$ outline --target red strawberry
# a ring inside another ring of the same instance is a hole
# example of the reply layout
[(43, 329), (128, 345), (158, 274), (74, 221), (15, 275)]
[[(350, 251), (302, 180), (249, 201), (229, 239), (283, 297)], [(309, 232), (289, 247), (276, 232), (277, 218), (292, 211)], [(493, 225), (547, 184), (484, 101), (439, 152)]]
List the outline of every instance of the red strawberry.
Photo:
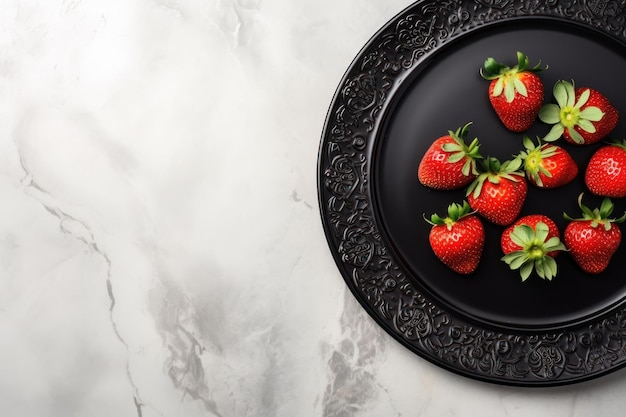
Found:
[(514, 132), (521, 132), (527, 130), (535, 120), (544, 100), (544, 87), (542, 81), (536, 73), (544, 70), (539, 67), (540, 63), (530, 69), (528, 57), (521, 52), (517, 52), (518, 63), (511, 68), (498, 62), (493, 58), (487, 58), (484, 63), (484, 70), (480, 69), (481, 76), (487, 80), (491, 80), (489, 87), (489, 100), (496, 113), (506, 128)]
[(566, 249), (560, 239), (560, 235), (557, 225), (547, 215), (535, 214), (522, 217), (503, 231), (501, 238), (501, 247), (505, 256), (501, 259), (507, 263), (512, 270), (519, 270), (523, 282), (535, 271), (542, 278), (550, 280), (557, 275), (557, 264), (553, 258), (561, 251)]
[[(501, 247), (505, 255), (524, 248), (524, 245), (520, 245), (519, 242), (514, 242), (511, 238), (511, 234), (515, 228), (522, 225), (530, 226), (535, 232), (537, 223), (543, 223), (547, 228), (547, 239), (554, 237), (560, 238), (560, 233), (558, 227), (554, 221), (547, 216), (542, 214), (530, 214), (522, 217), (518, 219), (504, 230), (501, 237)], [(554, 257), (558, 254), (559, 249), (556, 249), (552, 252), (546, 252), (547, 255)]]
[(540, 109), (539, 116), (540, 120), (553, 126), (544, 139), (549, 142), (557, 140), (562, 136), (569, 143), (580, 145), (592, 144), (603, 139), (616, 127), (619, 117), (618, 112), (606, 97), (596, 90), (589, 88), (575, 88), (573, 83), (560, 80), (555, 85), (553, 91), (557, 104), (547, 104)]
[(431, 188), (442, 190), (458, 189), (467, 185), (477, 177), (478, 173), (476, 167), (476, 159), (480, 159), (478, 138), (474, 139), (468, 147), (464, 140), (471, 122), (453, 132), (449, 130), (448, 135), (440, 137), (433, 142), (423, 157), (418, 168), (418, 179), (424, 185)]
[(525, 151), (521, 152), (519, 156), (523, 161), (523, 167), (529, 182), (538, 187), (543, 188), (554, 188), (562, 186), (572, 181), (578, 175), (578, 167), (569, 153), (561, 147), (546, 143), (542, 144), (540, 138), (536, 147), (529, 137), (525, 136), (523, 140)]
[(600, 148), (593, 154), (587, 166), (585, 174), (585, 183), (592, 193), (601, 196), (619, 198), (626, 196), (626, 140), (620, 142), (616, 141)]
[(609, 218), (615, 207), (609, 198), (604, 199), (600, 208), (590, 209), (582, 204), (582, 193), (577, 201), (584, 217), (577, 219), (573, 219), (564, 213), (564, 218), (570, 221), (564, 232), (564, 242), (573, 258), (582, 270), (588, 273), (596, 274), (602, 272), (607, 268), (612, 257), (617, 250), (621, 242), (621, 231), (615, 223), (620, 223), (626, 220), (626, 212), (620, 219), (613, 219)]
[(460, 274), (470, 274), (476, 270), (480, 261), (485, 241), (485, 234), (483, 225), (479, 218), (471, 213), (469, 205), (464, 201), (462, 205), (454, 203), (448, 207), (448, 217), (442, 218), (436, 214), (432, 215), (430, 220), (425, 220), (433, 225), (429, 234), (429, 242), (434, 253), (442, 262), (454, 271)]
[(466, 195), (470, 206), (486, 219), (495, 224), (504, 226), (512, 223), (520, 213), (526, 198), (528, 187), (523, 172), (519, 171), (522, 162), (519, 157), (501, 164), (496, 158), (490, 157), (485, 160), (485, 172), (479, 175), (469, 186)]

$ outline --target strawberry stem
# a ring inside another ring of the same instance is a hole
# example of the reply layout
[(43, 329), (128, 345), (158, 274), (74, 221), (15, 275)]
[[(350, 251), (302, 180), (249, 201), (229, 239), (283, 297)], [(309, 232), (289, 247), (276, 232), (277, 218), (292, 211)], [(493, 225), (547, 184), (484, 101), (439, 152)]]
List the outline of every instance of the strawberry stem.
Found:
[(542, 143), (541, 139), (537, 137), (538, 144), (536, 146), (528, 136), (524, 136), (523, 143), (525, 150), (521, 152), (517, 157), (523, 161), (523, 166), (525, 171), (539, 187), (543, 187), (543, 181), (541, 180), (540, 173), (548, 177), (552, 177), (552, 175), (543, 165), (542, 161), (555, 155), (557, 151), (557, 147)]
[(588, 133), (596, 133), (596, 126), (591, 122), (598, 122), (604, 117), (604, 113), (596, 106), (590, 106), (583, 109), (589, 100), (590, 96), (590, 90), (586, 89), (581, 93), (579, 98), (576, 101), (574, 83), (562, 80), (558, 80), (553, 87), (553, 94), (557, 104), (549, 103), (544, 105), (540, 110), (538, 116), (541, 121), (549, 125), (553, 125), (551, 129), (543, 139), (546, 142), (552, 142), (558, 140), (566, 130), (575, 143), (582, 145), (585, 141), (583, 137), (575, 128), (578, 127)]
[(455, 131), (448, 131), (449, 136), (454, 139), (454, 143), (447, 143), (442, 146), (442, 149), (446, 152), (450, 154), (447, 160), (450, 163), (454, 163), (466, 159), (461, 172), (466, 176), (479, 174), (476, 164), (476, 160), (483, 158), (479, 151), (480, 146), (478, 138), (474, 138), (469, 145), (466, 145), (465, 138), (472, 122), (468, 122), (467, 124), (459, 128)]
[(427, 218), (425, 214), (423, 216), (425, 221), (430, 224), (434, 226), (441, 225), (445, 225), (449, 231), (451, 230), (455, 223), (461, 219), (472, 214), (471, 208), (467, 202), (468, 201), (463, 201), (463, 204), (453, 203), (448, 206), (447, 213), (447, 217), (442, 217), (435, 213), (431, 215), (430, 219)]
[(557, 275), (557, 264), (553, 257), (547, 254), (552, 252), (566, 250), (565, 247), (558, 237), (554, 237), (547, 239), (549, 232), (549, 226), (542, 222), (538, 222), (533, 229), (530, 225), (523, 224), (515, 227), (510, 235), (511, 240), (522, 249), (510, 253), (501, 258), (513, 270), (519, 270), (522, 281), (526, 281), (534, 270), (540, 278), (551, 280)]
[(493, 96), (500, 96), (503, 92), (508, 103), (512, 102), (516, 93), (526, 97), (527, 95), (527, 89), (523, 82), (520, 81), (517, 75), (523, 72), (539, 72), (547, 69), (549, 67), (541, 68), (541, 61), (533, 67), (530, 66), (528, 57), (524, 53), (517, 51), (517, 65), (510, 67), (498, 62), (493, 57), (488, 57), (485, 61), (483, 67), (479, 71), (480, 75), (487, 80), (497, 80), (493, 92)]
[(483, 171), (469, 186), (466, 192), (466, 197), (473, 193), (475, 198), (479, 198), (478, 197), (486, 180), (494, 184), (498, 184), (501, 178), (509, 179), (516, 182), (521, 180), (524, 176), (524, 173), (520, 170), (522, 163), (522, 158), (515, 158), (501, 163), (496, 157), (488, 157), (481, 161), (483, 166)]
[(590, 226), (594, 228), (598, 227), (599, 225), (603, 226), (606, 231), (610, 230), (612, 223), (623, 223), (626, 219), (626, 211), (620, 218), (610, 218), (610, 217), (614, 210), (614, 205), (610, 198), (604, 198), (599, 208), (590, 209), (590, 208), (582, 204), (583, 193), (581, 193), (578, 198), (578, 204), (582, 213), (582, 218), (573, 218), (566, 213), (562, 213), (565, 220), (572, 221), (591, 221)]

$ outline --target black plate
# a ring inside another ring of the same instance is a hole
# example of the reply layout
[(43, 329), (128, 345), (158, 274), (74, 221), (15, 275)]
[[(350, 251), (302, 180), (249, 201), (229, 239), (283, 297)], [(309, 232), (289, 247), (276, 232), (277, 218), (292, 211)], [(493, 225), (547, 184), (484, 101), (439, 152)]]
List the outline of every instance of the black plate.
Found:
[[(331, 104), (320, 147), (318, 174), (320, 207), (328, 243), (346, 283), (366, 310), (387, 332), (417, 354), (449, 370), (478, 379), (505, 384), (539, 386), (579, 382), (617, 369), (626, 363), (625, 299), (626, 295), (626, 244), (622, 246), (608, 269), (600, 275), (583, 274), (566, 253), (559, 256), (559, 275), (551, 282), (534, 277), (523, 283), (500, 259), (499, 237), (503, 228), (485, 223), (488, 239), (478, 272), (466, 278), (453, 273), (437, 260), (428, 246), (428, 226), (421, 215), (444, 212), (450, 203), (463, 201), (464, 191), (432, 191), (420, 185), (416, 177), (417, 164), (434, 139), (471, 121), (470, 138), (480, 137), (482, 154), (507, 159), (522, 149), (522, 135), (506, 131), (495, 115), (486, 97), (488, 84), (477, 72), (488, 55), (514, 65), (518, 49), (529, 55), (532, 65), (540, 60), (550, 68), (541, 75), (546, 87), (546, 101), (552, 101), (551, 88), (558, 79), (573, 79), (577, 85), (600, 89), (626, 117), (626, 94), (619, 83), (626, 72), (625, 10), (622, 2), (544, 1), (475, 1), (419, 1), (395, 17), (372, 38), (348, 69)], [(582, 177), (587, 160), (600, 144), (578, 147), (558, 142), (570, 151), (581, 168), (577, 180), (561, 189), (549, 191), (531, 188), (522, 214), (539, 213), (550, 215), (564, 229), (563, 211), (578, 216), (577, 196), (586, 190)], [(532, 137), (545, 135), (550, 128), (538, 121), (527, 133)], [(612, 136), (626, 139), (626, 123), (621, 120)], [(601, 200), (586, 192), (585, 203), (596, 206)], [(615, 200), (617, 215), (626, 209), (626, 200)]]

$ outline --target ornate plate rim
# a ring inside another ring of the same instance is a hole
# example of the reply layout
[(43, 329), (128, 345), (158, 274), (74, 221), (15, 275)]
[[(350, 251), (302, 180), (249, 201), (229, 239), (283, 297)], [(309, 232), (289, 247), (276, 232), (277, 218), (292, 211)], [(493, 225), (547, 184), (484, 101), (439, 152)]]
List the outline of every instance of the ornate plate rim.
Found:
[(409, 280), (399, 264), (395, 262), (381, 237), (372, 202), (368, 156), (372, 153), (383, 108), (406, 74), (424, 61), (437, 48), (482, 27), (521, 18), (550, 19), (568, 22), (599, 32), (622, 44), (626, 42), (626, 17), (624, 7), (612, 1), (591, 2), (547, 0), (540, 2), (505, 0), (420, 0), (407, 7), (384, 25), (359, 52), (344, 74), (332, 100), (325, 121), (318, 156), (318, 201), (327, 241), (337, 265), (349, 289), (367, 312), (387, 333), (419, 356), (445, 369), (474, 379), (506, 385), (529, 386), (547, 386), (571, 384), (595, 378), (626, 366), (626, 308), (618, 306), (573, 325), (554, 330), (530, 331), (519, 330), (509, 331), (445, 310)]

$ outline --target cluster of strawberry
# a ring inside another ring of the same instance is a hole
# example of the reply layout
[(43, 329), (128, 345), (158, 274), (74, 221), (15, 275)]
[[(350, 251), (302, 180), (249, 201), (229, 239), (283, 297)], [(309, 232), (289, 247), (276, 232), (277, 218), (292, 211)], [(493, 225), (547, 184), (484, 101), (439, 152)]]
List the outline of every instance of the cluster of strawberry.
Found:
[(552, 127), (545, 137), (534, 142), (527, 136), (523, 137), (524, 150), (510, 160), (502, 162), (492, 157), (483, 158), (479, 151), (480, 145), (477, 137), (467, 145), (466, 137), (470, 123), (435, 140), (421, 159), (418, 169), (418, 179), (425, 186), (438, 190), (466, 189), (466, 201), (451, 204), (445, 217), (434, 214), (427, 220), (432, 226), (428, 239), (435, 255), (456, 273), (469, 274), (478, 268), (485, 241), (485, 233), (481, 218), (505, 228), (501, 236), (502, 260), (513, 270), (518, 270), (523, 281), (534, 272), (540, 277), (550, 280), (557, 275), (556, 255), (566, 250), (584, 272), (596, 274), (604, 271), (621, 243), (621, 233), (617, 224), (626, 220), (626, 212), (621, 218), (610, 218), (615, 207), (610, 198), (626, 197), (626, 140), (611, 142), (595, 151), (586, 168), (584, 181), (591, 194), (605, 197), (600, 207), (591, 209), (582, 204), (582, 193), (577, 200), (583, 217), (573, 218), (564, 213), (564, 218), (569, 221), (561, 238), (558, 227), (553, 220), (542, 214), (519, 217), (528, 193), (528, 183), (540, 188), (555, 188), (570, 183), (579, 174), (578, 166), (565, 148), (550, 143), (562, 138), (572, 145), (588, 145), (605, 139), (616, 128), (619, 113), (606, 97), (592, 88), (575, 88), (573, 82), (558, 81), (552, 89), (556, 103), (544, 104), (544, 85), (538, 73), (544, 70), (539, 64), (530, 68), (528, 57), (518, 51), (516, 65), (510, 68), (488, 57), (479, 73), (489, 82), (489, 99), (494, 110), (506, 128), (517, 134), (528, 130), (537, 118)]

